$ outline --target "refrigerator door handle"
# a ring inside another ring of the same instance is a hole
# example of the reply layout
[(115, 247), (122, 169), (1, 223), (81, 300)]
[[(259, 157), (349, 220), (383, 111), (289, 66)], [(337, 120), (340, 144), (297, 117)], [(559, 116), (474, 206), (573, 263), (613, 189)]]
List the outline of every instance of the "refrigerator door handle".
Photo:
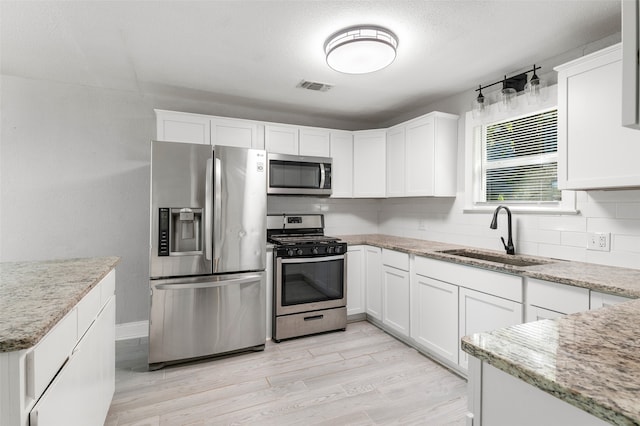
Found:
[(214, 260), (213, 271), (218, 273), (218, 264), (220, 256), (218, 252), (222, 244), (222, 228), (221, 224), (222, 220), (221, 218), (222, 212), (222, 193), (221, 195), (222, 187), (222, 169), (221, 171), (222, 164), (220, 158), (216, 157), (215, 159), (214, 176), (214, 186), (213, 203), (214, 209), (213, 226), (213, 238)]
[(184, 290), (189, 289), (212, 288), (221, 287), (229, 285), (236, 285), (254, 282), (260, 279), (261, 275), (252, 275), (239, 278), (235, 278), (217, 281), (211, 281), (187, 283), (175, 284), (168, 283), (166, 284), (158, 284), (154, 286), (155, 289), (160, 290)]
[(206, 166), (205, 200), (205, 224), (204, 228), (205, 236), (205, 256), (206, 260), (212, 260), (212, 255), (212, 210), (213, 193), (212, 195), (213, 176), (212, 171), (213, 163), (211, 158), (208, 158)]

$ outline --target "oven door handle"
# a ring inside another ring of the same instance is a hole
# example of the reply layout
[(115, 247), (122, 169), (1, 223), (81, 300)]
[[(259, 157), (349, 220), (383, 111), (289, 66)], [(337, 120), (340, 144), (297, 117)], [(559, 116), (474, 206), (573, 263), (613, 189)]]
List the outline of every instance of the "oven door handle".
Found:
[(344, 260), (345, 257), (343, 253), (342, 255), (328, 256), (323, 256), (307, 258), (283, 258), (281, 257), (277, 259), (283, 264), (306, 263), (316, 263), (328, 261), (340, 260)]

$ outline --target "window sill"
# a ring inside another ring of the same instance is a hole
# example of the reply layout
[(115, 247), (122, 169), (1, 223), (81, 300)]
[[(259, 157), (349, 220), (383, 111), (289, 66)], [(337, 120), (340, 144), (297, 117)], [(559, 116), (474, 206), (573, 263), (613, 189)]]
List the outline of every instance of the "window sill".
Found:
[[(506, 203), (501, 205), (507, 206), (512, 213), (529, 214), (561, 215), (576, 215), (580, 214), (580, 210), (568, 208), (556, 207), (546, 207), (526, 206), (510, 205)], [(479, 205), (477, 206), (468, 206), (463, 209), (463, 213), (490, 213), (494, 212), (498, 205)]]

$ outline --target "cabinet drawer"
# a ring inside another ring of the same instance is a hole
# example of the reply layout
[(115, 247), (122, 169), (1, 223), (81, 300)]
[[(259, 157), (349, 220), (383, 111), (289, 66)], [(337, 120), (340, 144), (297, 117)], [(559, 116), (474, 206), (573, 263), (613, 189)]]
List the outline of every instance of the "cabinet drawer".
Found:
[(112, 270), (101, 282), (99, 285), (101, 289), (100, 294), (101, 292), (101, 306), (104, 306), (115, 293), (115, 270)]
[(382, 249), (382, 264), (389, 266), (405, 271), (409, 272), (409, 254), (386, 249)]
[(461, 265), (449, 262), (420, 257), (416, 257), (415, 264), (415, 270), (417, 274), (429, 277), (470, 289), (522, 303), (524, 298), (522, 281), (521, 277), (504, 273), (490, 271), (485, 269)]
[(78, 325), (77, 334), (78, 338), (82, 337), (97, 315), (101, 307), (101, 283), (99, 283), (86, 295), (82, 299), (77, 305)]
[(527, 278), (527, 285), (526, 290), (527, 300), (527, 304), (566, 314), (589, 310), (589, 289), (582, 288), (531, 278)]
[(64, 364), (77, 342), (77, 310), (75, 307), (26, 355), (26, 364), (27, 394), (30, 398), (35, 399), (41, 395), (49, 384), (60, 368)]

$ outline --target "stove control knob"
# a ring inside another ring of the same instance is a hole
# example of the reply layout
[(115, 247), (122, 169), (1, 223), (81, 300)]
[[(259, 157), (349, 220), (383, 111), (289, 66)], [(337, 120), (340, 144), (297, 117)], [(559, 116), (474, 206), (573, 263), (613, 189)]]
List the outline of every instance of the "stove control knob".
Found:
[(339, 253), (337, 254), (341, 253), (342, 249), (341, 246), (336, 246), (335, 249), (335, 253)]
[(294, 255), (294, 250), (292, 249), (288, 249), (287, 251), (287, 255), (291, 257)]
[(328, 246), (326, 251), (328, 252), (326, 253), (333, 253), (334, 251), (334, 247), (332, 246)]
[(312, 250), (312, 252), (315, 256), (316, 255), (320, 252), (319, 251), (318, 247), (314, 247)]
[(302, 249), (298, 249), (296, 253), (300, 256), (303, 255), (303, 251)]

